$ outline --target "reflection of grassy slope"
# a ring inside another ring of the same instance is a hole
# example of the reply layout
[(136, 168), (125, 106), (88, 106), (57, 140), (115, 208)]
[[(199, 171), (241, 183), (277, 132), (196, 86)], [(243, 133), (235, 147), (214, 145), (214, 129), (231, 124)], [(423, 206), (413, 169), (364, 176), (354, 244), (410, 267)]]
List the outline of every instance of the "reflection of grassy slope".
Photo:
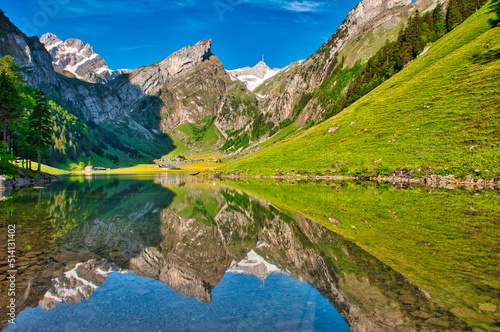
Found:
[[(298, 136), (280, 142), (255, 154), (228, 165), (224, 169), (274, 170), (278, 168), (320, 170), (332, 168), (332, 163), (347, 162), (347, 172), (369, 175), (376, 171), (402, 167), (416, 170), (431, 167), (439, 172), (450, 172), (460, 176), (477, 168), (482, 172), (481, 177), (494, 178), (500, 174), (499, 130), (500, 126), (500, 115), (498, 111), (500, 83), (500, 60), (494, 58), (489, 62), (474, 61), (474, 55), (500, 48), (500, 34), (497, 28), (491, 30), (488, 21), (489, 16), (487, 5), (473, 15), (463, 24), (435, 43), (426, 54), (416, 59), (401, 72), (337, 115)], [(327, 133), (328, 129), (338, 125), (342, 126), (334, 133)]]
[(175, 194), (170, 207), (178, 216), (184, 219), (189, 219), (193, 218), (208, 225), (215, 226), (215, 217), (221, 209), (224, 203), (222, 202), (218, 193), (218, 187), (215, 187), (211, 184), (203, 182), (198, 183), (194, 182), (189, 182), (183, 185), (168, 185), (167, 188)]
[[(500, 289), (500, 273), (498, 269), (500, 238), (500, 224), (499, 193), (484, 190), (477, 197), (474, 192), (438, 190), (431, 193), (419, 189), (399, 190), (386, 186), (344, 184), (335, 188), (340, 191), (333, 191), (331, 187), (311, 183), (307, 184), (278, 186), (274, 185), (255, 185), (235, 183), (235, 187), (260, 196), (281, 207), (299, 212), (352, 240), (379, 259), (401, 273), (421, 288), (429, 293), (431, 297), (462, 318), (475, 325), (482, 323), (490, 325), (499, 318), (499, 310), (496, 314), (480, 311), (479, 306), (484, 303), (492, 303), (500, 309), (500, 301), (497, 295)], [(336, 226), (327, 218), (334, 218), (341, 222), (341, 226)]]

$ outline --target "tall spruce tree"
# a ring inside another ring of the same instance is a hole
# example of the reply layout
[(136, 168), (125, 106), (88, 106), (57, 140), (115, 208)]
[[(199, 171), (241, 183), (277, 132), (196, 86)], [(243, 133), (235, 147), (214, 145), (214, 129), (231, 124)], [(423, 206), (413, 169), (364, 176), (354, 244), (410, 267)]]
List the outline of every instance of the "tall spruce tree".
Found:
[(450, 0), (448, 7), (446, 18), (448, 31), (451, 31), (463, 21), (461, 6), (461, 2), (458, 0)]
[(53, 125), (52, 116), (48, 101), (42, 91), (38, 91), (35, 98), (36, 100), (36, 105), (29, 117), (29, 126), (31, 135), (30, 142), (37, 150), (38, 172), (41, 172), (41, 164), (42, 152), (48, 148), (53, 136)]
[(19, 92), (15, 82), (12, 76), (8, 74), (6, 70), (0, 69), (0, 123), (2, 127), (3, 134), (2, 139), (4, 146), (7, 150), (7, 134), (8, 128), (14, 121), (22, 116), (22, 110), (20, 106), (21, 100)]

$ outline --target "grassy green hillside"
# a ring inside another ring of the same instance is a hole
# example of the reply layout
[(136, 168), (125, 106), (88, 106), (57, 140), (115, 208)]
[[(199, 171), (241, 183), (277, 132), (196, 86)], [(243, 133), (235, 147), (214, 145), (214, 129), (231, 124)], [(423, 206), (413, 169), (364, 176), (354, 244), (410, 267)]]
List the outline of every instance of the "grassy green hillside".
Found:
[(433, 174), (454, 174), (458, 177), (478, 171), (481, 178), (494, 178), (500, 175), (500, 77), (500, 28), (491, 29), (487, 19), (494, 16), (486, 5), (470, 17), (461, 25), (435, 43), (429, 50), (411, 63), (402, 71), (337, 115), (297, 136), (285, 140), (263, 150), (258, 153), (236, 161), (224, 167), (225, 171), (249, 169), (251, 174), (271, 174), (276, 169), (317, 171), (336, 170), (344, 174), (368, 175), (385, 174), (395, 169), (408, 169), (427, 173), (430, 167)]

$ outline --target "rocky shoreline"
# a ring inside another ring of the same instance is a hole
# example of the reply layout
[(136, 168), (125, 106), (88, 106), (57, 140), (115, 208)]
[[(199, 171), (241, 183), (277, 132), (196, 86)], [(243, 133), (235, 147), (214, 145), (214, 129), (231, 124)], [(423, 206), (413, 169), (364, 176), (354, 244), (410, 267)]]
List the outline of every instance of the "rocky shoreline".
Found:
[(14, 189), (32, 186), (37, 186), (58, 181), (63, 177), (46, 173), (42, 173), (36, 177), (26, 177), (21, 171), (18, 176), (11, 179), (4, 176), (0, 176), (0, 201), (6, 199)]
[(445, 188), (450, 189), (463, 188), (468, 190), (477, 189), (493, 189), (500, 190), (500, 179), (493, 180), (477, 179), (470, 175), (461, 180), (457, 180), (454, 175), (440, 176), (442, 175), (431, 175), (420, 177), (413, 177), (412, 175), (402, 172), (397, 172), (389, 176), (364, 177), (329, 175), (316, 175), (312, 174), (306, 175), (300, 175), (298, 174), (288, 175), (258, 176), (242, 175), (240, 172), (228, 175), (218, 174), (213, 175), (217, 178), (237, 179), (242, 178), (258, 178), (262, 179), (267, 178), (271, 179), (299, 181), (340, 181), (344, 180), (351, 181), (372, 181), (380, 183), (385, 182), (393, 183), (402, 187), (407, 187), (417, 184), (435, 188)]

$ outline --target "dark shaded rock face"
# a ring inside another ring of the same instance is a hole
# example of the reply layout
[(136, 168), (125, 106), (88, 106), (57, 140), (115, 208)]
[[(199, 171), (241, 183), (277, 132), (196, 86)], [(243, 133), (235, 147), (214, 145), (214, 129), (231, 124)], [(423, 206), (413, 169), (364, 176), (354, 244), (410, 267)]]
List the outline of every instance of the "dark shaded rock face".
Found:
[(34, 87), (38, 87), (43, 84), (56, 85), (57, 81), (56, 74), (51, 63), (51, 56), (45, 49), (44, 45), (39, 41), (37, 37), (27, 37), (5, 17), (4, 13), (0, 11), (0, 31), (3, 31), (0, 35), (0, 57), (7, 55), (13, 56), (15, 60), (25, 71), (25, 76), (29, 84)]

